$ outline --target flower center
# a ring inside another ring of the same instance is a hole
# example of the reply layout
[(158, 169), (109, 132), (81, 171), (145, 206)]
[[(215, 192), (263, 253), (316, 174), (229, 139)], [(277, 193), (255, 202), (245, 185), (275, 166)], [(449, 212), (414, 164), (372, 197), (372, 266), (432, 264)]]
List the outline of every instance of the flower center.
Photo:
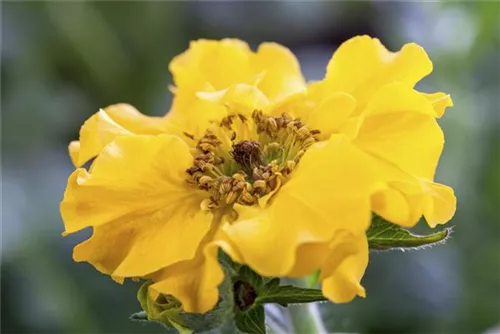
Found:
[(256, 141), (250, 140), (242, 140), (232, 145), (232, 155), (234, 159), (243, 169), (247, 174), (251, 174), (254, 168), (258, 168), (262, 165), (262, 161), (260, 143)]
[[(189, 175), (189, 182), (211, 194), (210, 199), (206, 204), (208, 209), (236, 203), (244, 205), (252, 205), (257, 203), (259, 199), (267, 195), (272, 195), (287, 181), (306, 150), (318, 140), (320, 131), (309, 128), (298, 119), (293, 119), (287, 114), (277, 117), (266, 116), (260, 111), (254, 111), (250, 120), (242, 114), (233, 114), (226, 117), (218, 124), (213, 124), (197, 142), (196, 147), (197, 151), (193, 164), (187, 171)], [(194, 138), (189, 134), (185, 134), (189, 137)]]

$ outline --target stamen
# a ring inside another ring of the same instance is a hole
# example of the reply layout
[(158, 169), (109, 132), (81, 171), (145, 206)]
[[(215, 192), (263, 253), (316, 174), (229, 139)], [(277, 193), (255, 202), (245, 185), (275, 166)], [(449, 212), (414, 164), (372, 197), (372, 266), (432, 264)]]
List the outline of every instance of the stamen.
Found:
[[(232, 114), (227, 116), (218, 124), (219, 128), (216, 132), (223, 137), (218, 138), (212, 130), (207, 130), (204, 136), (200, 138), (196, 146), (199, 152), (195, 158), (192, 166), (187, 171), (190, 177), (188, 182), (211, 194), (210, 198), (202, 203), (203, 209), (210, 210), (219, 206), (231, 206), (236, 203), (243, 205), (253, 205), (259, 202), (259, 199), (271, 196), (290, 178), (294, 170), (307, 149), (319, 140), (319, 130), (310, 129), (299, 119), (293, 119), (288, 113), (277, 117), (266, 116), (261, 110), (255, 110), (250, 119), (241, 114)], [(185, 133), (187, 137), (194, 139), (192, 135)]]

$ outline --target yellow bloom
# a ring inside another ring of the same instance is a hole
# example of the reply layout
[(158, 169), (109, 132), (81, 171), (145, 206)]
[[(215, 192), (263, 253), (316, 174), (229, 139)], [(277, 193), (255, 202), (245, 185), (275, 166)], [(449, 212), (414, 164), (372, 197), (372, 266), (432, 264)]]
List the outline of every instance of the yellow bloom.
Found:
[(235, 40), (194, 42), (188, 51), (174, 59), (170, 66), (176, 85), (172, 113), (164, 118), (149, 118), (124, 105), (106, 108), (83, 125), (79, 141), (69, 145), (76, 166), (97, 155), (89, 171), (79, 167), (70, 177), (61, 208), (67, 234), (91, 226), (94, 230), (92, 237), (74, 248), (75, 261), (86, 261), (118, 280), (128, 277), (152, 278), (151, 295), (171, 294), (181, 301), (187, 312), (207, 312), (217, 303), (217, 287), (224, 278), (216, 257), (221, 248), (235, 261), (247, 265), (263, 276), (304, 276), (320, 268), (323, 294), (334, 302), (346, 302), (366, 294), (360, 282), (368, 262), (368, 244), (365, 234), (374, 212), (392, 222), (404, 226), (413, 226), (423, 214), (430, 226), (447, 222), (454, 214), (456, 201), (451, 188), (433, 182), (434, 174), (443, 145), (443, 135), (436, 121), (452, 103), (445, 93), (424, 94), (414, 90), (413, 85), (432, 70), (432, 64), (421, 47), (410, 43), (397, 53), (388, 52), (377, 39), (361, 36), (345, 42), (332, 57), (324, 80), (305, 86), (296, 60), (288, 50), (275, 44), (264, 44), (254, 54), (245, 43)]

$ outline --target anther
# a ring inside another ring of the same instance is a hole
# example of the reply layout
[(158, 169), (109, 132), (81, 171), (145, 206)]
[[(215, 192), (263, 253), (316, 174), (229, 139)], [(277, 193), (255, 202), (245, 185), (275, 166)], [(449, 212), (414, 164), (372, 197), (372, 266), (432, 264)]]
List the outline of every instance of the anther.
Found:
[(201, 177), (200, 177), (198, 181), (198, 183), (201, 185), (199, 186), (204, 186), (213, 181), (213, 178), (209, 176), (205, 175)]
[(306, 149), (313, 145), (313, 144), (317, 142), (316, 141), (313, 137), (310, 137), (306, 139), (303, 143), (303, 147)]
[(270, 131), (273, 132), (277, 132), (278, 128), (277, 122), (276, 121), (273, 117), (269, 117), (268, 119), (267, 117), (267, 123)]
[(306, 138), (310, 135), (310, 131), (309, 130), (306, 126), (304, 126), (300, 128), (299, 129), (297, 132), (298, 135), (302, 137), (300, 138)]
[(238, 196), (238, 192), (234, 191), (232, 191), (227, 195), (225, 200), (226, 204), (231, 204), (235, 202), (237, 200)]

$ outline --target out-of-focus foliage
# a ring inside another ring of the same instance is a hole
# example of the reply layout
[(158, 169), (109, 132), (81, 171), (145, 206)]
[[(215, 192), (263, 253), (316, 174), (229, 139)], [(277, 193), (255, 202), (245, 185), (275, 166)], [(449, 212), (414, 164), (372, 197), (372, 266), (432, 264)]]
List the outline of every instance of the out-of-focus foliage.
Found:
[(440, 121), (447, 139), (437, 180), (455, 187), (458, 199), (458, 211), (452, 223), (456, 232), (447, 245), (420, 252), (374, 253), (364, 282), (369, 297), (346, 305), (320, 304), (326, 325), (331, 331), (385, 333), (414, 333), (481, 332), (500, 323), (500, 110), (500, 3), (496, 2), (316, 2), (12, 2), (2, 4), (1, 104), (2, 118), (2, 203), (1, 328), (3, 333), (160, 333), (162, 328), (130, 322), (126, 317), (140, 309), (135, 297), (138, 284), (129, 281), (122, 287), (88, 266), (71, 261), (71, 248), (91, 232), (86, 230), (77, 236), (61, 238), (62, 224), (58, 210), (66, 179), (72, 168), (66, 153), (67, 142), (76, 138), (81, 123), (99, 108), (117, 102), (129, 102), (148, 115), (160, 115), (168, 111), (170, 101), (168, 63), (174, 55), (184, 50), (191, 39), (204, 38), (240, 37), (255, 45), (262, 41), (277, 41), (289, 46), (299, 56), (304, 73), (310, 80), (319, 79), (331, 54), (342, 41), (356, 34), (367, 33), (380, 38), (394, 50), (406, 42), (414, 41), (424, 46), (434, 62), (435, 71), (419, 88), (425, 91), (443, 90), (452, 94), (455, 104)]

